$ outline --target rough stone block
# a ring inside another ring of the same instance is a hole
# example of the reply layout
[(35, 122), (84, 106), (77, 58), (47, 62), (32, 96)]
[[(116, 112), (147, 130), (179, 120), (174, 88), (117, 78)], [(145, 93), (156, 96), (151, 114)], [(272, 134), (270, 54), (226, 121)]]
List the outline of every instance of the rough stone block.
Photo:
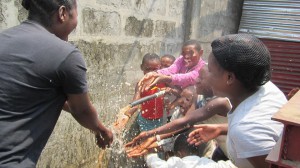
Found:
[(184, 16), (185, 0), (170, 0), (169, 3), (169, 11), (168, 15), (175, 18), (182, 17), (183, 14)]
[(182, 44), (172, 43), (168, 43), (166, 46), (166, 53), (168, 54), (170, 54), (175, 53), (173, 54), (177, 59), (181, 53)]
[(121, 21), (120, 16), (118, 13), (114, 12), (105, 12), (92, 9), (88, 8), (84, 8), (82, 12), (82, 17), (83, 29), (84, 33), (90, 34), (105, 35), (120, 35), (121, 29)]
[(19, 22), (21, 22), (27, 19), (28, 15), (28, 11), (24, 8), (22, 7), (21, 2), (22, 1), (14, 1), (14, 3), (16, 7), (18, 10), (18, 18)]
[(119, 7), (124, 8), (128, 8), (132, 7), (131, 0), (98, 0), (96, 1), (98, 4), (112, 6), (119, 8)]
[(5, 17), (5, 8), (4, 10), (5, 6), (4, 6), (2, 1), (0, 1), (0, 31), (6, 28)]
[(149, 19), (138, 20), (137, 18), (136, 18), (132, 16), (130, 17), (128, 17), (126, 21), (125, 32), (126, 35), (130, 36), (134, 36), (139, 37), (139, 36), (146, 37), (152, 37), (153, 31), (153, 26), (154, 28), (153, 21)]
[(209, 54), (211, 53), (211, 43), (209, 42), (205, 43), (201, 43), (203, 50), (203, 54), (202, 59), (206, 61), (207, 62)]
[(176, 23), (174, 22), (162, 21), (160, 20), (155, 22), (155, 28), (154, 33), (156, 37), (173, 38), (177, 37), (176, 36), (176, 27), (175, 29)]
[(137, 13), (142, 14), (149, 16), (150, 14), (161, 15), (166, 15), (166, 1), (168, 0), (134, 0), (134, 4), (135, 10)]

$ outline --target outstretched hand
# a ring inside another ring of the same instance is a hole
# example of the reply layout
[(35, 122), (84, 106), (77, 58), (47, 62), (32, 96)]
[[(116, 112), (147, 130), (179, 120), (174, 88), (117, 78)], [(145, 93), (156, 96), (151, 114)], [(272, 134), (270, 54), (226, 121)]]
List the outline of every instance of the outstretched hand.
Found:
[(147, 138), (149, 137), (146, 131), (142, 132), (137, 136), (130, 142), (126, 144), (125, 143), (125, 147), (130, 147), (132, 148), (139, 145), (139, 144)]
[(217, 125), (211, 124), (203, 124), (199, 125), (194, 125), (195, 130), (194, 130), (190, 133), (188, 138), (187, 141), (191, 144), (195, 144), (197, 146), (201, 144), (202, 143), (207, 142), (215, 138), (221, 134), (221, 132)]
[(131, 148), (126, 151), (128, 157), (139, 157), (146, 154), (152, 149), (158, 146), (156, 144), (155, 146), (156, 139), (155, 137), (151, 137), (147, 139), (140, 144), (135, 146)]
[(148, 90), (156, 84), (157, 84), (158, 81), (156, 79), (158, 75), (158, 73), (154, 72), (150, 72), (145, 75), (144, 76), (138, 83), (139, 90), (142, 92), (143, 91)]

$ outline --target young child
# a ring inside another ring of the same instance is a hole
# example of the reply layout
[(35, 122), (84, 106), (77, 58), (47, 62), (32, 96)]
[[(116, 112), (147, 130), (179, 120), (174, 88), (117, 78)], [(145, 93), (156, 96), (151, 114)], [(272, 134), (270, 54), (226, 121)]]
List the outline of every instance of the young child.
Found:
[[(170, 119), (175, 109), (168, 109), (169, 105), (177, 98), (177, 96), (173, 94), (166, 94), (164, 98), (165, 108), (164, 115), (163, 120), (164, 118), (164, 124), (170, 121)], [(168, 54), (164, 54), (166, 55), (161, 56), (161, 69), (167, 68), (171, 66), (174, 62), (177, 59), (172, 55)], [(181, 90), (181, 88), (174, 86), (170, 86), (174, 89)]]
[[(195, 40), (190, 40), (188, 41), (187, 41), (183, 44), (181, 56), (175, 60), (175, 61), (170, 67), (159, 70), (156, 72), (152, 72), (144, 76), (139, 82), (140, 90), (147, 90), (152, 87), (158, 83), (165, 83), (179, 86), (183, 88), (190, 85), (194, 85), (199, 75), (199, 71), (205, 64), (205, 60), (204, 62), (201, 58), (203, 54), (203, 50), (199, 42)], [(146, 83), (145, 81), (151, 81), (150, 83)]]
[[(174, 106), (178, 106), (177, 110), (175, 110), (171, 117), (170, 122), (177, 119), (182, 117), (186, 114), (188, 110), (195, 110), (194, 106), (192, 106), (196, 103), (197, 95), (195, 86), (191, 86), (184, 88), (181, 93), (179, 98), (174, 101), (171, 105)], [(173, 151), (173, 149), (175, 137), (170, 137), (172, 138), (164, 139), (163, 139), (159, 142), (157, 144), (164, 152)]]
[(164, 54), (166, 55), (161, 56), (161, 69), (170, 67), (174, 62), (176, 59), (173, 55), (168, 54)]
[[(179, 106), (178, 110), (175, 111), (172, 116), (171, 121), (181, 117), (185, 115), (188, 110), (194, 110), (193, 108), (196, 101), (197, 96), (195, 86), (189, 86), (182, 90), (182, 91), (179, 98), (172, 103), (177, 105), (175, 106)], [(148, 151), (153, 148), (156, 148), (156, 150), (167, 152), (169, 151), (173, 151), (173, 148), (175, 137), (168, 138), (164, 139), (163, 136), (161, 138), (160, 135), (156, 135), (155, 139), (153, 139), (153, 144), (148, 147), (146, 147)], [(139, 150), (143, 148), (141, 147), (137, 147), (139, 148), (128, 150), (128, 156), (130, 157), (134, 156), (138, 156), (140, 151)], [(143, 146), (143, 144), (140, 145)], [(157, 139), (157, 143), (156, 141)]]
[(187, 142), (187, 139), (189, 132), (187, 132), (180, 134), (176, 139), (174, 144), (174, 148), (175, 156), (170, 157), (167, 161), (160, 159), (155, 153), (149, 154), (146, 157), (146, 162), (148, 167), (151, 168), (156, 168), (163, 167), (174, 168), (178, 167), (187, 168), (193, 168), (210, 167), (216, 163), (208, 158), (196, 156), (200, 153), (204, 153), (206, 149), (206, 144), (204, 143), (199, 146), (191, 145)]
[[(129, 119), (136, 111), (137, 111), (141, 112), (138, 114), (137, 122), (141, 131), (151, 130), (152, 129), (160, 126), (162, 125), (163, 107), (164, 109), (163, 97), (160, 97), (146, 101), (139, 106), (135, 106), (128, 110), (124, 112), (124, 114), (115, 124), (115, 126), (119, 128), (123, 126), (125, 126)], [(140, 67), (144, 74), (160, 69), (161, 65), (159, 56), (157, 54), (151, 53), (147, 53), (143, 58), (142, 63)], [(153, 87), (149, 90), (148, 91), (140, 92), (138, 88), (138, 85), (136, 85), (135, 92), (133, 99), (133, 101), (149, 95), (151, 95), (157, 92), (163, 88), (165, 88), (165, 85), (161, 83)]]

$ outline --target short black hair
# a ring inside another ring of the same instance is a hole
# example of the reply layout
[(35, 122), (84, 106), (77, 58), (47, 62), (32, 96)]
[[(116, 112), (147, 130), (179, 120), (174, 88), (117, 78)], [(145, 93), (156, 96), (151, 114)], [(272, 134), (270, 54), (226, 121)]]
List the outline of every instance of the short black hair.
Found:
[(200, 42), (196, 40), (192, 39), (191, 40), (185, 41), (183, 45), (183, 47), (190, 45), (194, 45), (196, 50), (199, 51), (203, 50), (202, 49)]
[(189, 134), (192, 130), (191, 129), (183, 133), (179, 134), (175, 140), (174, 145), (174, 151), (175, 153), (179, 152), (183, 152), (189, 155), (194, 155), (203, 156), (207, 150), (207, 144), (206, 142), (202, 143), (201, 144), (197, 146), (193, 144), (189, 144), (187, 141), (188, 136)]
[(156, 60), (160, 61), (160, 57), (155, 53), (149, 53), (145, 54), (142, 60), (142, 65), (146, 62), (152, 60)]
[(227, 35), (216, 39), (211, 43), (212, 51), (213, 56), (215, 57), (219, 65), (224, 69), (235, 74), (236, 78), (249, 90), (253, 90), (269, 81), (271, 77), (270, 66), (271, 62), (270, 53), (266, 46), (264, 45), (262, 41), (257, 38), (253, 35), (247, 34), (235, 34), (231, 35)]
[(59, 7), (63, 5), (64, 6), (70, 11), (75, 6), (76, 2), (76, 0), (22, 0), (22, 5), (25, 9), (29, 11), (28, 19), (31, 20), (37, 21), (38, 22), (45, 26), (49, 26), (52, 25), (51, 18), (55, 11), (59, 9)]
[(172, 60), (174, 62), (176, 59), (173, 55), (167, 54), (164, 55), (160, 57), (163, 58), (168, 58)]

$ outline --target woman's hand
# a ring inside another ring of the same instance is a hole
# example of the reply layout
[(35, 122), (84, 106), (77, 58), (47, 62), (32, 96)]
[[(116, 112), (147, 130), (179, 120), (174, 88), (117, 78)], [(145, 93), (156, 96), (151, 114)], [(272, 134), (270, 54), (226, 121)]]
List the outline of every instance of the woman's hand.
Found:
[(218, 124), (203, 124), (199, 125), (194, 125), (195, 130), (194, 130), (190, 133), (188, 138), (187, 140), (190, 144), (194, 144), (197, 146), (201, 144), (202, 143), (207, 142), (215, 138), (221, 134), (221, 129), (220, 129)]
[(107, 148), (105, 147), (110, 147), (111, 144), (113, 140), (113, 135), (111, 131), (107, 129), (107, 130), (96, 133), (95, 134), (96, 143), (98, 146), (99, 147), (103, 149)]

